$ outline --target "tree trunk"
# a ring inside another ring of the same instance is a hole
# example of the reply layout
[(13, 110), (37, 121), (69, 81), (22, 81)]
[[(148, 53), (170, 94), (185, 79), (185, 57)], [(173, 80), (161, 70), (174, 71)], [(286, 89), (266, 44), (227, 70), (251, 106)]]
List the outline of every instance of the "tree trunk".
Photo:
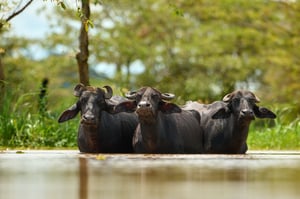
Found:
[(88, 33), (86, 27), (87, 20), (89, 20), (90, 16), (90, 11), (89, 0), (81, 0), (82, 6), (82, 13), (83, 15), (81, 19), (81, 26), (79, 40), (79, 51), (76, 55), (77, 64), (78, 64), (79, 77), (80, 83), (84, 84), (85, 85), (89, 85), (89, 69), (88, 62), (89, 52), (88, 47), (89, 43), (88, 38)]
[(128, 85), (129, 87), (130, 81), (130, 66), (131, 60), (130, 57), (127, 61), (126, 67), (127, 71), (126, 78), (126, 83), (125, 81), (126, 85)]
[[(13, 11), (13, 13), (5, 19), (1, 21), (0, 22), (0, 36), (3, 32), (2, 33), (3, 29), (2, 31), (3, 26), (15, 17), (24, 11), (33, 1), (34, 0), (29, 0), (24, 6), (17, 10), (17, 9)], [(1, 53), (2, 55), (1, 50), (0, 48), (0, 93), (2, 94), (4, 93), (4, 89), (5, 83), (4, 84), (5, 79), (4, 68), (2, 60), (3, 56), (2, 57)]]
[(4, 92), (4, 87), (5, 83), (4, 82), (5, 80), (4, 67), (2, 63), (2, 56), (0, 53), (0, 93), (3, 94)]

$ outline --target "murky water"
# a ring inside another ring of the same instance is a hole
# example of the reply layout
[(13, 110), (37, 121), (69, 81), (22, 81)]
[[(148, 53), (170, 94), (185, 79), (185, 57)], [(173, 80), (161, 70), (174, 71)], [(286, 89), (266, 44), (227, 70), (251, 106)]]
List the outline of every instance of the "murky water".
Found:
[(145, 199), (167, 199), (200, 198), (245, 199), (250, 198), (281, 199), (300, 198), (300, 152), (287, 153), (279, 152), (251, 153), (247, 155), (168, 155), (90, 155), (80, 154), (76, 151), (26, 151), (20, 154), (14, 151), (0, 152), (0, 199), (20, 199), (25, 198), (36, 199), (57, 199), (61, 198), (84, 199), (102, 198), (107, 199), (121, 198), (126, 199), (138, 198)]

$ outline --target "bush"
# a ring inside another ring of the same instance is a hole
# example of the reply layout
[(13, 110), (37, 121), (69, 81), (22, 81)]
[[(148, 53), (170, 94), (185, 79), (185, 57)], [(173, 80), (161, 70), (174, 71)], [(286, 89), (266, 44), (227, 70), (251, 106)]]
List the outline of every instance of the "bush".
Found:
[[(1, 105), (0, 108), (0, 148), (28, 148), (32, 149), (47, 148), (77, 148), (77, 133), (79, 118), (71, 120), (62, 124), (57, 123), (57, 119), (60, 113), (53, 113), (46, 108), (47, 102), (43, 100), (43, 108), (39, 102), (39, 92), (34, 92), (21, 94), (21, 91), (14, 89), (6, 89), (0, 100)], [(251, 125), (248, 140), (247, 140), (250, 150), (292, 150), (300, 149), (300, 118), (298, 117), (291, 122), (287, 122), (287, 118), (288, 114), (291, 109), (279, 109), (282, 111), (275, 111), (278, 117), (274, 120), (255, 120)], [(59, 110), (65, 109), (67, 107), (64, 107)]]
[(280, 115), (274, 120), (275, 124), (271, 126), (269, 125), (269, 121), (265, 121), (265, 126), (258, 125), (260, 126), (255, 125), (251, 126), (249, 135), (248, 140), (249, 149), (255, 150), (256, 149), (263, 150), (261, 149), (272, 150), (295, 150), (300, 149), (300, 119), (299, 117), (295, 119), (289, 123), (283, 122), (281, 121), (282, 115)]
[(38, 100), (38, 93), (27, 93), (17, 97), (10, 91), (13, 89), (6, 89), (6, 91), (2, 97), (1, 101), (2, 105), (0, 108), (0, 147), (15, 147), (30, 148), (53, 147), (76, 147), (77, 145), (76, 141), (78, 124), (78, 120), (75, 119), (64, 124), (60, 124), (57, 122), (58, 114), (52, 113), (49, 111), (40, 112), (37, 104)]

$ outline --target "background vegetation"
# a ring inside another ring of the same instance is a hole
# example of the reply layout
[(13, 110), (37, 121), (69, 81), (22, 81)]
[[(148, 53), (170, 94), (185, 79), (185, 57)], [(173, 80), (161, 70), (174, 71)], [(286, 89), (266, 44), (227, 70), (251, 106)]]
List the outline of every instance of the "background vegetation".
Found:
[[(250, 149), (300, 149), (300, 121), (299, 117), (300, 101), (300, 50), (300, 1), (290, 1), (257, 0), (251, 1), (227, 0), (214, 1), (206, 0), (197, 1), (187, 0), (143, 0), (139, 1), (121, 0), (103, 1), (91, 1), (91, 21), (89, 29), (89, 81), (91, 85), (103, 86), (107, 84), (113, 86), (115, 94), (121, 95), (128, 90), (135, 89), (145, 85), (153, 86), (164, 92), (176, 93), (175, 103), (183, 104), (188, 100), (196, 100), (206, 103), (221, 99), (225, 94), (236, 89), (248, 89), (254, 91), (261, 99), (261, 104), (275, 111), (279, 117), (274, 121), (257, 120), (252, 124), (249, 139)], [(60, 125), (56, 121), (60, 113), (75, 102), (75, 97), (71, 95), (73, 87), (79, 82), (78, 69), (75, 56), (78, 52), (78, 38), (80, 30), (80, 11), (75, 10), (81, 5), (77, 0), (75, 5), (67, 1), (55, 1), (57, 5), (52, 12), (44, 12), (42, 7), (39, 15), (47, 15), (52, 27), (43, 38), (27, 38), (14, 36), (6, 22), (0, 30), (0, 59), (4, 72), (1, 84), (0, 111), (0, 147), (27, 147), (31, 148), (48, 147), (76, 147), (78, 118)], [(41, 104), (39, 97), (42, 82), (46, 77), (49, 81), (45, 101)], [(0, 9), (10, 8), (5, 1), (0, 4)], [(48, 7), (53, 1), (45, 1), (43, 6)]]

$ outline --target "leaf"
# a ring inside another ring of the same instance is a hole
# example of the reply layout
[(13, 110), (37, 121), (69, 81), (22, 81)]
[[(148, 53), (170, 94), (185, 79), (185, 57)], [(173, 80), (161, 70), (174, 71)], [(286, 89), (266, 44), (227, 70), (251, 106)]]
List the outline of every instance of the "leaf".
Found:
[(104, 155), (97, 155), (96, 158), (96, 160), (106, 160), (106, 156)]
[(175, 15), (183, 17), (184, 16), (184, 12), (174, 4), (169, 4), (169, 5), (173, 10), (175, 14)]
[(103, 5), (103, 1), (101, 0), (95, 0), (94, 3), (95, 5), (100, 4), (98, 5)]
[(88, 19), (89, 20), (84, 21), (83, 24), (84, 22), (85, 31), (88, 32), (89, 28), (89, 27), (94, 28), (94, 25), (92, 21)]
[(94, 25), (92, 21), (91, 20), (87, 20), (87, 24), (92, 28), (94, 28)]
[(0, 54), (5, 53), (5, 49), (0, 47)]
[(84, 23), (85, 31), (88, 32), (89, 26), (87, 22), (88, 21), (84, 21)]
[(80, 7), (77, 7), (77, 9), (76, 13), (79, 18), (82, 18), (83, 16), (83, 15), (82, 11)]
[(60, 6), (61, 6), (61, 8), (65, 10), (66, 8), (66, 4), (65, 6), (64, 1), (63, 3), (62, 1), (57, 4)]

